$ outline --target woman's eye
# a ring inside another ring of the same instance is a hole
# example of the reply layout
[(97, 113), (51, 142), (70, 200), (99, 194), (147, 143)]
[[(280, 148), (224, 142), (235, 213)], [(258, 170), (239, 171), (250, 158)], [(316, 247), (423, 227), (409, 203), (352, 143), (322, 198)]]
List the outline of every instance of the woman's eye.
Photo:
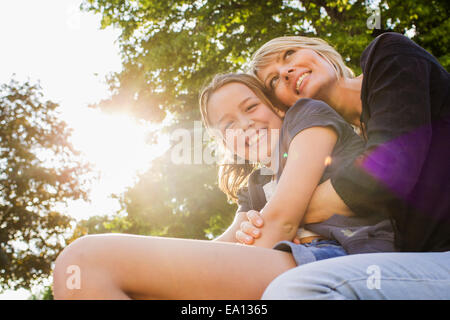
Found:
[(285, 59), (289, 57), (289, 56), (295, 52), (295, 50), (286, 50), (283, 56), (283, 59)]
[(269, 83), (270, 89), (274, 90), (273, 89), (275, 88), (278, 78), (278, 76), (274, 76), (273, 79), (272, 77)]

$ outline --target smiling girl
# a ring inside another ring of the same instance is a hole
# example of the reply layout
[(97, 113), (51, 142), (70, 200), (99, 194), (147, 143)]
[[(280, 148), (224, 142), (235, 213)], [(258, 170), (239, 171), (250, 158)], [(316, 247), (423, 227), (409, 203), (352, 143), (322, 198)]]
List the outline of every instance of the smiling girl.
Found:
[[(267, 285), (280, 274), (299, 265), (348, 254), (343, 248), (358, 251), (364, 251), (372, 246), (355, 247), (352, 236), (341, 246), (335, 241), (325, 239), (317, 234), (302, 236), (303, 244), (295, 244), (291, 240), (295, 237), (302, 220), (305, 228), (313, 232), (314, 228), (342, 233), (336, 225), (345, 224), (352, 219), (350, 211), (342, 211), (330, 217), (319, 210), (311, 210), (311, 198), (317, 185), (331, 175), (354, 152), (360, 149), (363, 143), (348, 124), (332, 109), (322, 102), (305, 98), (285, 112), (276, 108), (265, 95), (261, 82), (249, 75), (226, 75), (217, 77), (201, 94), (201, 108), (204, 122), (211, 130), (218, 131), (220, 138), (235, 156), (245, 160), (243, 164), (231, 164), (221, 170), (221, 184), (229, 195), (239, 197), (239, 207), (234, 222), (224, 234), (214, 241), (195, 240), (119, 234), (90, 235), (74, 240), (58, 257), (53, 271), (55, 299), (259, 299)], [(263, 236), (256, 240), (254, 246), (238, 244), (235, 235), (249, 212), (262, 209), (266, 221), (263, 230)], [(67, 286), (69, 267), (78, 265), (80, 288), (72, 289)], [(355, 221), (354, 234), (363, 231), (356, 243), (369, 243), (359, 240), (368, 238), (364, 231), (371, 228), (358, 228), (368, 221)], [(256, 168), (256, 161), (278, 169), (270, 176)], [(273, 194), (260, 192), (270, 180), (278, 182)], [(391, 239), (373, 244), (378, 248), (392, 245)], [(227, 137), (227, 130), (232, 134)]]
[[(292, 252), (298, 265), (322, 259), (345, 254), (344, 250), (336, 251), (338, 243), (325, 240), (318, 234), (304, 230), (311, 229), (321, 230), (323, 235), (325, 228), (354, 226), (353, 233), (359, 233), (358, 227), (375, 223), (362, 219), (358, 221), (347, 217), (352, 215), (351, 211), (345, 210), (323, 222), (311, 224), (311, 220), (300, 229), (299, 240), (302, 244), (290, 242), (296, 236), (316, 186), (331, 177), (334, 172), (344, 165), (363, 148), (363, 141), (343, 119), (331, 108), (321, 101), (309, 99), (301, 99), (285, 113), (282, 107), (276, 108), (267, 97), (267, 91), (261, 83), (251, 75), (241, 74), (226, 74), (216, 76), (208, 87), (204, 89), (200, 97), (200, 105), (204, 123), (234, 156), (234, 160), (245, 159), (243, 164), (225, 164), (219, 176), (219, 180), (223, 191), (231, 198), (238, 198), (239, 207), (238, 212), (261, 211), (265, 223), (261, 230), (262, 237), (255, 235), (254, 245)], [(382, 239), (383, 243), (375, 236), (368, 238), (366, 234), (354, 238), (353, 246), (350, 253), (385, 251), (393, 251), (392, 238)], [(254, 163), (265, 164), (271, 167), (272, 174), (263, 174), (262, 169), (254, 170)], [(217, 240), (233, 241), (233, 227)], [(238, 239), (244, 234), (247, 224), (243, 223), (236, 234)], [(264, 189), (264, 195), (254, 196), (260, 191)], [(369, 251), (367, 244), (370, 240), (373, 245)], [(383, 245), (377, 248), (375, 241)], [(350, 247), (348, 240), (344, 245)]]

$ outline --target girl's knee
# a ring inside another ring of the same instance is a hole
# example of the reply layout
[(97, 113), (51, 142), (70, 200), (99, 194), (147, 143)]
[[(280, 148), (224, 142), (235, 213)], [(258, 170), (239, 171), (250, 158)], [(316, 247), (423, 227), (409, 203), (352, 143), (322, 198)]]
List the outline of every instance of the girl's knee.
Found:
[(93, 236), (88, 235), (79, 238), (74, 241), (67, 246), (58, 256), (55, 262), (55, 268), (54, 272), (60, 272), (63, 267), (74, 264), (81, 264), (92, 252), (95, 247), (95, 237), (93, 240)]
[(82, 272), (92, 267), (98, 267), (97, 255), (96, 253), (100, 246), (101, 237), (88, 235), (77, 239), (65, 248), (58, 256), (55, 262), (55, 266), (53, 272), (53, 292), (56, 299), (65, 299), (76, 298), (81, 288)]

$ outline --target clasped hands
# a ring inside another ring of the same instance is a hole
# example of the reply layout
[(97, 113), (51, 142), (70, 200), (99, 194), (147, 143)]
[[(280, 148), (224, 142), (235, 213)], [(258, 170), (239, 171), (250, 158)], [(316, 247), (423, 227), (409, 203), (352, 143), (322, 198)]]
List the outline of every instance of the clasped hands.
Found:
[[(353, 216), (355, 215), (337, 194), (332, 185), (330, 179), (328, 179), (317, 187), (314, 192), (308, 207), (305, 212), (302, 221), (303, 224), (318, 223), (326, 220), (336, 213), (345, 216)], [(255, 240), (262, 236), (261, 229), (264, 225), (263, 215), (259, 212), (254, 210), (250, 210), (246, 214), (247, 219), (241, 222), (239, 230), (235, 233), (236, 240), (243, 244), (254, 245)], [(297, 243), (302, 243), (302, 242), (296, 233), (292, 242)]]
[[(254, 244), (255, 239), (261, 238), (262, 233), (260, 229), (264, 226), (264, 221), (262, 216), (257, 210), (251, 210), (246, 213), (247, 220), (242, 221), (240, 225), (240, 229), (236, 231), (235, 237), (240, 243), (250, 245)], [(292, 241), (297, 244), (301, 243), (299, 238), (296, 234)]]

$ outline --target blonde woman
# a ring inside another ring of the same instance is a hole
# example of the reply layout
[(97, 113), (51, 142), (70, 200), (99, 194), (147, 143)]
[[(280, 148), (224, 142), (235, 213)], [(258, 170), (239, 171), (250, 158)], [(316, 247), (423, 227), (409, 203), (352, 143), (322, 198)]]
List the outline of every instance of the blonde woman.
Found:
[[(379, 253), (341, 257), (301, 266), (282, 275), (271, 284), (265, 293), (264, 298), (293, 299), (427, 299), (450, 298), (450, 148), (450, 76), (432, 55), (404, 36), (393, 33), (386, 33), (377, 37), (364, 51), (361, 58), (363, 74), (355, 78), (342, 67), (341, 57), (325, 52), (332, 49), (321, 40), (299, 37), (284, 37), (273, 39), (261, 47), (253, 56), (252, 71), (264, 84), (287, 108), (299, 99), (310, 98), (324, 101), (350, 123), (359, 127), (366, 140), (365, 149), (346, 166), (317, 188), (315, 196), (328, 204), (343, 203), (358, 216), (388, 214), (395, 230), (397, 247), (403, 253)], [(241, 231), (250, 233), (257, 229), (255, 222)], [(249, 221), (258, 217), (255, 213)]]

